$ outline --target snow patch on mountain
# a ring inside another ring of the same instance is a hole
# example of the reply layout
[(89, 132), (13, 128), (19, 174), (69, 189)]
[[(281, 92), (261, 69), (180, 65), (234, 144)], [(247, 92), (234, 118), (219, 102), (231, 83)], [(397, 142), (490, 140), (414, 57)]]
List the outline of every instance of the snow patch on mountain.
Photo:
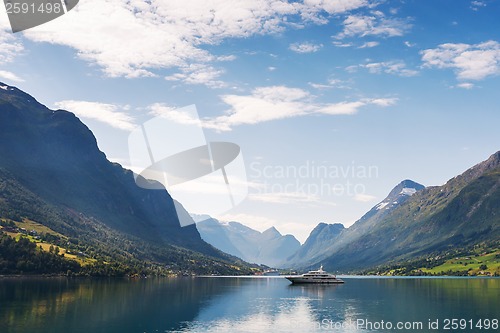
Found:
[(399, 193), (401, 194), (411, 196), (417, 192), (418, 191), (414, 188), (403, 188), (401, 192)]
[(376, 210), (380, 210), (387, 206), (389, 203), (387, 202), (382, 202), (376, 206)]

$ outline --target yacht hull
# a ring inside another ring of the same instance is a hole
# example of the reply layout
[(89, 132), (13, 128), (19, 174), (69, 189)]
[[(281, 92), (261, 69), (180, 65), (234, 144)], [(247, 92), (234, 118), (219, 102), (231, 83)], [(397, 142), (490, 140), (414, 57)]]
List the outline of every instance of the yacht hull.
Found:
[(292, 276), (286, 276), (285, 278), (287, 279), (294, 284), (340, 284), (344, 283), (344, 281), (340, 279), (336, 278), (306, 278), (299, 276), (296, 277)]

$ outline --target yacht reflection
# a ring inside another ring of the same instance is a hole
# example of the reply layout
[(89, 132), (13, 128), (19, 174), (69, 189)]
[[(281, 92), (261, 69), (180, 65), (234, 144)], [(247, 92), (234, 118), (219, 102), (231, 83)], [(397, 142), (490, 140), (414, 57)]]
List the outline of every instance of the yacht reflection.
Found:
[(313, 296), (319, 298), (323, 298), (332, 296), (337, 288), (342, 288), (342, 285), (336, 284), (327, 284), (329, 285), (321, 284), (290, 284), (287, 288), (295, 290), (300, 290), (303, 295)]

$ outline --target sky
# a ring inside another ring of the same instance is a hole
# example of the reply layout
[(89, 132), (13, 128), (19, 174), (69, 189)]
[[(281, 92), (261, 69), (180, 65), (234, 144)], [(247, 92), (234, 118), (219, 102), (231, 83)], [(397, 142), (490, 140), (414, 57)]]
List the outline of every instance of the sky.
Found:
[(50, 108), (72, 111), (94, 132), (100, 148), (110, 160), (132, 169), (128, 147), (129, 135), (143, 123), (158, 116), (175, 118), (177, 109), (190, 105), (196, 106), (207, 141), (233, 142), (239, 145), (246, 170), (247, 196), (242, 202), (214, 217), (227, 221), (238, 221), (261, 231), (274, 225), (282, 234), (294, 234), (302, 243), (318, 222), (352, 224), (387, 195), (401, 180), (410, 179), (427, 186), (440, 185), (499, 150), (500, 96), (500, 1), (438, 0), (305, 0), (297, 1), (275, 0), (81, 0), (75, 8), (60, 18), (23, 32), (12, 34), (5, 10), (0, 10), (0, 81), (26, 91)]

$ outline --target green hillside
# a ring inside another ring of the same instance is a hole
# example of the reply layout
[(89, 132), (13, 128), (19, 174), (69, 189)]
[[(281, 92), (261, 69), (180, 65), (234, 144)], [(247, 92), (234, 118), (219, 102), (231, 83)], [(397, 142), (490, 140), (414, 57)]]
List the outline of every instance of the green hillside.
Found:
[(133, 274), (146, 271), (161, 274), (243, 274), (252, 271), (245, 263), (214, 248), (202, 240), (194, 224), (186, 227), (180, 226), (172, 199), (166, 190), (145, 190), (136, 186), (132, 172), (115, 163), (111, 163), (99, 149), (91, 131), (72, 113), (61, 110), (50, 110), (25, 93), (11, 86), (8, 90), (0, 89), (0, 218), (20, 223), (31, 221), (50, 229), (53, 233), (48, 243), (84, 253), (90, 258), (106, 265), (96, 268), (98, 275), (118, 275), (113, 270), (107, 273), (107, 269), (114, 265), (121, 274)]
[(454, 276), (500, 276), (500, 242), (495, 242), (491, 243), (483, 243), (467, 248), (458, 248), (444, 252), (430, 254), (428, 257), (399, 262), (394, 264), (384, 265), (368, 270), (359, 272), (363, 274), (396, 276), (400, 275), (427, 276), (456, 275)]

